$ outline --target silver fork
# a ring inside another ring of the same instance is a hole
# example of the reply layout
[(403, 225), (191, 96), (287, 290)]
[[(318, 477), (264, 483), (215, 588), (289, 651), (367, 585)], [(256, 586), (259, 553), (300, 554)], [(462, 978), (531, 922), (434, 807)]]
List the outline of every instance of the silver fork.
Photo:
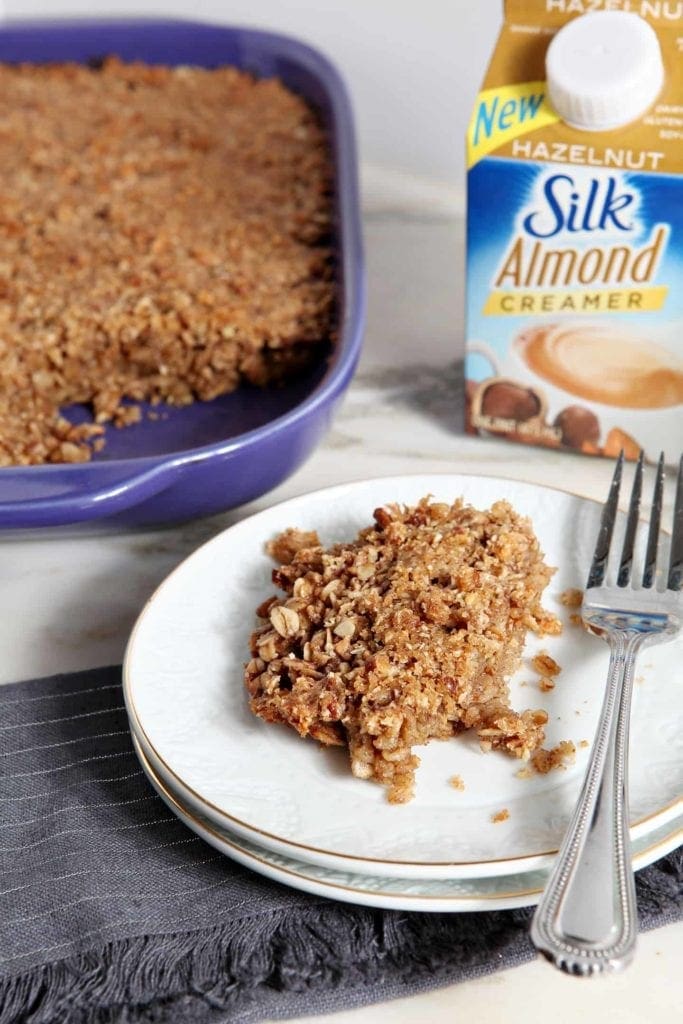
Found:
[(618, 460), (601, 524), (581, 610), (586, 626), (609, 644), (611, 652), (607, 687), (590, 759), (580, 796), (546, 889), (533, 918), (530, 937), (536, 948), (559, 968), (571, 974), (588, 975), (624, 968), (632, 960), (636, 944), (637, 922), (634, 880), (630, 856), (628, 801), (628, 742), (630, 711), (636, 657), (643, 647), (672, 639), (683, 627), (683, 456), (679, 466), (668, 569), (657, 571), (665, 463), (661, 455), (657, 469), (641, 588), (631, 583), (643, 477), (643, 453), (636, 467), (622, 551), (615, 582), (610, 582), (609, 561), (624, 460), (622, 453)]

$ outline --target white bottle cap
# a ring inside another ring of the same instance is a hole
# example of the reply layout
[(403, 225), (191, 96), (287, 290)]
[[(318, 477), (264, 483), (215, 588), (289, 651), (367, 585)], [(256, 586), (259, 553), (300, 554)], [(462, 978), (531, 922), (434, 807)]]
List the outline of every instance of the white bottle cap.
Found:
[(664, 70), (658, 38), (652, 27), (637, 14), (605, 11), (586, 14), (571, 21), (560, 29), (551, 42), (546, 55), (546, 75), (550, 101), (561, 118), (571, 126), (588, 131), (602, 131), (619, 127), (637, 119), (651, 106), (661, 89), (664, 79)]

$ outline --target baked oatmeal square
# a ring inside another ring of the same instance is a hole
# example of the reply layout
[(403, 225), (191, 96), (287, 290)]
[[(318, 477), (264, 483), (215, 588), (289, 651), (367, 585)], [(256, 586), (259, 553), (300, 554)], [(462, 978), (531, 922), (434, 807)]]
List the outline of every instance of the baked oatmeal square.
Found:
[(269, 552), (280, 564), (272, 578), (285, 596), (272, 596), (257, 609), (262, 623), (251, 636), (251, 660), (246, 667), (245, 680), (253, 713), (267, 721), (283, 723), (325, 744), (348, 745), (353, 775), (385, 785), (390, 802), (403, 803), (413, 796), (415, 770), (420, 761), (412, 749), (433, 739), (447, 739), (465, 730), (475, 730), (484, 749), (498, 748), (526, 761), (542, 746), (547, 713), (541, 710), (514, 711), (509, 705), (508, 680), (519, 666), (527, 632), (556, 634), (561, 627), (558, 619), (540, 606), (541, 596), (554, 571), (546, 565), (530, 522), (502, 500), (483, 512), (459, 500), (450, 505), (424, 498), (414, 507), (391, 505), (374, 510), (374, 523), (361, 531), (354, 541), (323, 547), (315, 533), (289, 529), (271, 542)]
[[(328, 139), (312, 108), (276, 80), (259, 80), (233, 68), (161, 67), (110, 59), (98, 71), (78, 64), (0, 66), (0, 466), (86, 461), (103, 442), (104, 423), (122, 426), (140, 420), (141, 410), (128, 401), (184, 405), (228, 393), (244, 382), (266, 386), (307, 367), (332, 337), (335, 293), (331, 250), (332, 180)], [(74, 427), (59, 411), (70, 404), (87, 404), (93, 421)]]

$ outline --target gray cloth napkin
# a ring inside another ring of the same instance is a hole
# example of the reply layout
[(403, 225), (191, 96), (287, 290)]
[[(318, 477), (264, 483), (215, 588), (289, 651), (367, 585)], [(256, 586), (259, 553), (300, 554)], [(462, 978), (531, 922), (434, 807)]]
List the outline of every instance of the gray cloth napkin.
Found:
[[(65, 1024), (156, 1022), (207, 1024), (234, 1020), (240, 1024), (327, 1012), (395, 998), (518, 964), (534, 957), (527, 933), (530, 910), (473, 914), (424, 914), (381, 911), (341, 904), (290, 890), (243, 869), (208, 846), (176, 820), (146, 782), (132, 749), (120, 686), (120, 668), (115, 667), (0, 687), (0, 1023)], [(638, 900), (643, 929), (678, 920), (683, 916), (683, 850), (679, 850), (638, 874)]]

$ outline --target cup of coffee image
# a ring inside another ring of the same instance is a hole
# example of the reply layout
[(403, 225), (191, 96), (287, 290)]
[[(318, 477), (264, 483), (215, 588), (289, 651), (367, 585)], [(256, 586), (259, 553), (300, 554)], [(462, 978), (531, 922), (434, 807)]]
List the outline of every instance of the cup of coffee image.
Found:
[(474, 342), (467, 347), (469, 351), (486, 357), (493, 369), (493, 377), (479, 385), (472, 404), (473, 418), (487, 425), (486, 408), (496, 404), (486, 397), (488, 389), (501, 380), (537, 396), (546, 427), (556, 430), (557, 443), (597, 453), (613, 454), (620, 437), (636, 443), (629, 446), (636, 451), (642, 447), (648, 457), (656, 458), (663, 449), (669, 462), (677, 458), (683, 436), (683, 358), (666, 346), (645, 337), (635, 335), (614, 323), (566, 322), (534, 324), (516, 335), (506, 357), (502, 359), (484, 343)]

